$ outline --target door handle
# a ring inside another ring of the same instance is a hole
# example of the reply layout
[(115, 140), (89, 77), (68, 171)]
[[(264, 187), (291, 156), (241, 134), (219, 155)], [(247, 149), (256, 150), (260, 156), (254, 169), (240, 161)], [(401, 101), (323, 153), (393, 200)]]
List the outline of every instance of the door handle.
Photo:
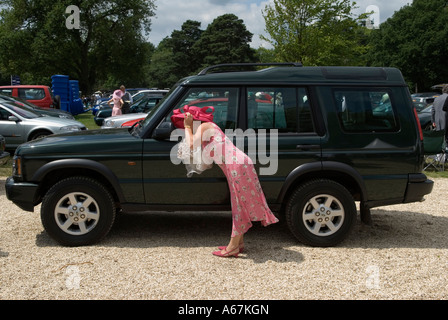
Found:
[(304, 151), (308, 151), (316, 149), (320, 149), (320, 145), (303, 144), (301, 144), (296, 146), (296, 149), (300, 149)]

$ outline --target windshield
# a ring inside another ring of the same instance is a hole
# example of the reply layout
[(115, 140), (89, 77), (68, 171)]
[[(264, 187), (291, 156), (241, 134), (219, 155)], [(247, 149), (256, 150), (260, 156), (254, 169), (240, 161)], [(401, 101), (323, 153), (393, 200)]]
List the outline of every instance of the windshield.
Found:
[(163, 107), (168, 99), (170, 97), (175, 94), (175, 91), (181, 88), (177, 85), (176, 85), (169, 91), (157, 105), (148, 112), (148, 114), (144, 120), (134, 127), (133, 126), (133, 130), (132, 134), (135, 135), (140, 135), (140, 134), (149, 124), (155, 115), (157, 115), (159, 111), (163, 109)]
[(31, 119), (41, 117), (39, 114), (31, 110), (27, 107), (25, 106), (21, 106), (13, 102), (6, 102), (8, 103), (3, 103), (3, 107), (4, 106), (15, 113), (22, 117), (27, 119)]

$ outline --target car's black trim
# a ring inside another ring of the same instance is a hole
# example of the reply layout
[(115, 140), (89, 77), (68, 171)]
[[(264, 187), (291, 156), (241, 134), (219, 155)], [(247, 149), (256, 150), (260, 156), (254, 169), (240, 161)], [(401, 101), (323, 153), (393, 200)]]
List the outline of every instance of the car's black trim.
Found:
[(114, 189), (117, 195), (120, 202), (124, 202), (125, 200), (121, 186), (119, 181), (115, 174), (105, 165), (96, 161), (87, 159), (62, 159), (60, 160), (56, 160), (48, 163), (39, 168), (34, 174), (30, 181), (36, 181), (41, 182), (45, 177), (45, 176), (55, 170), (61, 169), (76, 168), (89, 169), (99, 173), (109, 182)]
[(6, 181), (5, 186), (7, 199), (11, 201), (24, 211), (34, 212), (35, 198), (36, 193), (38, 188), (38, 184), (30, 183), (21, 183), (15, 182), (13, 178), (9, 177)]
[(303, 177), (308, 174), (313, 173), (312, 177), (321, 176), (326, 176), (325, 172), (336, 172), (351, 177), (356, 184), (357, 189), (359, 189), (360, 197), (360, 201), (364, 202), (367, 198), (367, 192), (365, 184), (363, 179), (359, 172), (349, 165), (337, 162), (327, 161), (319, 162), (307, 163), (300, 166), (296, 168), (287, 176), (282, 188), (279, 194), (277, 201), (278, 203), (282, 203), (285, 199), (292, 186)]

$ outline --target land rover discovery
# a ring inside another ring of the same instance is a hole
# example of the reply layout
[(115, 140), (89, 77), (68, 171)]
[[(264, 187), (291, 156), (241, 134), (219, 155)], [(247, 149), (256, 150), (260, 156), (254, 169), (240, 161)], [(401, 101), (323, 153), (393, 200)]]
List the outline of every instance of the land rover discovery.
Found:
[(269, 206), (287, 225), (296, 238), (304, 244), (314, 246), (335, 246), (345, 239), (357, 220), (356, 202), (359, 202), (361, 220), (368, 223), (371, 208), (388, 205), (421, 201), (433, 189), (433, 182), (422, 173), (423, 157), (423, 137), (408, 88), (399, 70), (392, 68), (344, 67), (304, 67), (298, 64), (255, 66), (255, 71), (239, 70), (251, 66), (241, 64), (213, 66), (196, 75), (180, 80), (157, 106), (151, 110), (145, 120), (130, 128), (88, 131), (50, 136), (18, 146), (14, 156), (13, 174), (6, 182), (7, 197), (22, 209), (33, 212), (35, 206), (41, 203), (41, 220), (47, 233), (61, 244), (69, 246), (89, 245), (98, 242), (110, 231), (117, 213), (141, 211), (194, 211), (231, 210), (227, 180), (218, 166), (188, 179), (185, 167), (173, 157), (179, 141), (170, 118), (174, 110), (185, 105), (214, 107), (214, 122), (253, 159)]

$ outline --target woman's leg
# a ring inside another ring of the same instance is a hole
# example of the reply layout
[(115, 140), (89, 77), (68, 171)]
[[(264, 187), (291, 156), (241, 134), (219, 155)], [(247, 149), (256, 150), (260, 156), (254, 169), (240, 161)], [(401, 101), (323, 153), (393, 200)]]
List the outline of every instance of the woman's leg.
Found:
[(222, 253), (224, 253), (224, 251), (229, 252), (236, 251), (234, 250), (239, 249), (240, 245), (243, 245), (243, 234), (237, 236), (231, 237), (230, 241), (227, 247), (226, 248)]

